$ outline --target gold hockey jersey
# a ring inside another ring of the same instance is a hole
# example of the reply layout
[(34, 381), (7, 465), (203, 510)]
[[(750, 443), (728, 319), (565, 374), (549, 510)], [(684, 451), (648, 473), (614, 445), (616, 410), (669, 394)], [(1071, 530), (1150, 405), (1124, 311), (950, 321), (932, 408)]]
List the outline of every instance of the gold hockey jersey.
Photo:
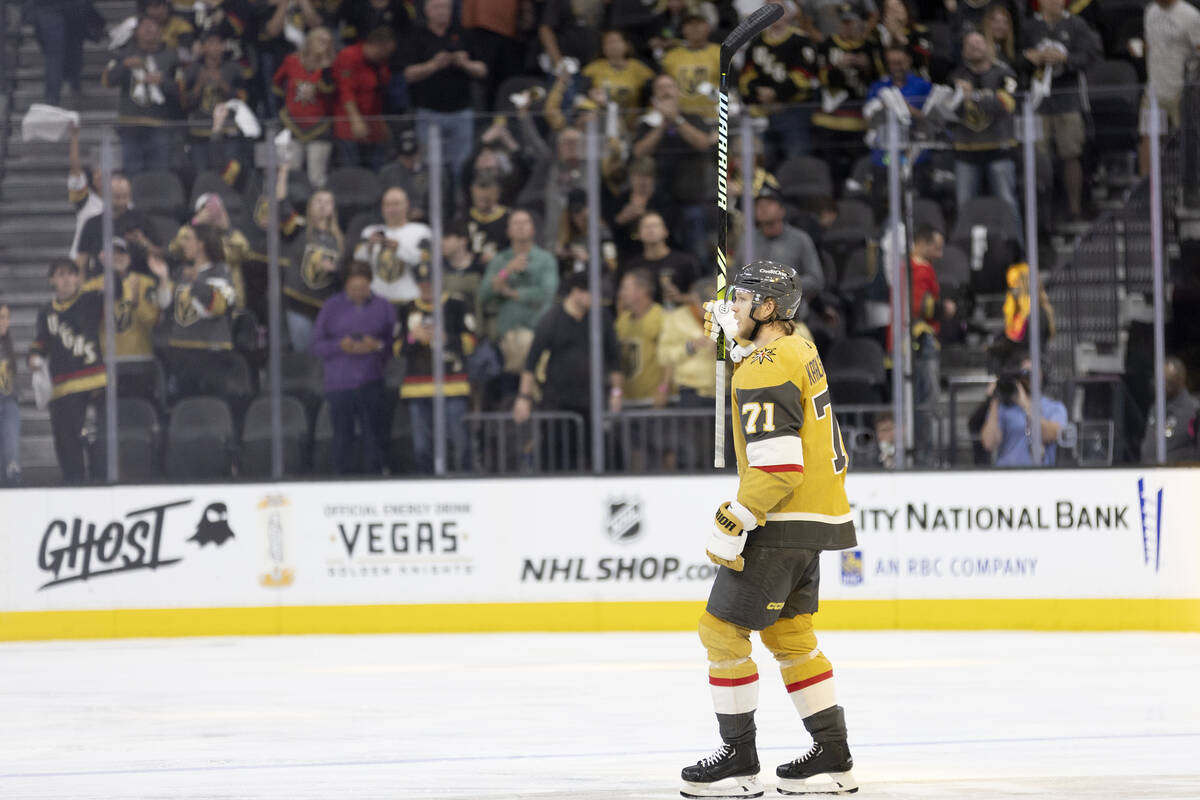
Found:
[(856, 533), (844, 485), (848, 460), (834, 411), (823, 366), (813, 343), (796, 336), (785, 336), (752, 353), (738, 365), (732, 379), (733, 434), (740, 479), (737, 500), (755, 515), (760, 526), (749, 533), (751, 543), (767, 546), (841, 550), (856, 545)]

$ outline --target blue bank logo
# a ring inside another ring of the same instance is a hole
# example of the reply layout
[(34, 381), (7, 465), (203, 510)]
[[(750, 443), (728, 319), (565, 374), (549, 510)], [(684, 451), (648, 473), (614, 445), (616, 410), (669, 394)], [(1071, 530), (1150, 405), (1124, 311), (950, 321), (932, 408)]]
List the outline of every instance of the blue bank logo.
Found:
[(857, 586), (862, 584), (864, 579), (863, 559), (862, 550), (847, 550), (841, 552), (841, 580), (844, 585), (851, 586)]
[(1161, 543), (1164, 493), (1162, 487), (1156, 490), (1147, 487), (1144, 477), (1137, 481), (1144, 564), (1148, 566), (1153, 565), (1156, 573), (1161, 568)]

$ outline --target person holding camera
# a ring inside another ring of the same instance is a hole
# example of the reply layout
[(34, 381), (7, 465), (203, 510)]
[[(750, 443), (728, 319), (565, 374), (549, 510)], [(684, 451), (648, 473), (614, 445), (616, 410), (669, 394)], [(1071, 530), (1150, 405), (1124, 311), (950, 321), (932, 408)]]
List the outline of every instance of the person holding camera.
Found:
[[(1003, 370), (989, 389), (986, 417), (980, 430), (980, 437), (983, 447), (994, 456), (994, 465), (1001, 467), (1033, 466), (1032, 445), (1032, 403), (1030, 385), (1033, 364), (1028, 356), (1021, 359), (1017, 368)], [(1041, 398), (1040, 419), (1040, 433), (1043, 450), (1042, 465), (1054, 466), (1056, 457), (1056, 444), (1060, 431), (1068, 422), (1067, 409), (1062, 402), (1043, 394)]]

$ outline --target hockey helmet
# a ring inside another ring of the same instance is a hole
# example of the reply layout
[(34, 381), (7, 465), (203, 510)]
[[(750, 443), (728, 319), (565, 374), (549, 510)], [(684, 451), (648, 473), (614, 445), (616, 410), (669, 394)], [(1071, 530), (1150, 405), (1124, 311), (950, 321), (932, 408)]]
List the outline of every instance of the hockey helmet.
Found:
[(775, 319), (790, 320), (794, 318), (802, 299), (802, 289), (798, 275), (793, 267), (767, 260), (756, 260), (738, 270), (729, 286), (730, 290), (743, 290), (752, 294), (752, 303), (756, 307), (769, 298), (775, 300), (776, 310)]

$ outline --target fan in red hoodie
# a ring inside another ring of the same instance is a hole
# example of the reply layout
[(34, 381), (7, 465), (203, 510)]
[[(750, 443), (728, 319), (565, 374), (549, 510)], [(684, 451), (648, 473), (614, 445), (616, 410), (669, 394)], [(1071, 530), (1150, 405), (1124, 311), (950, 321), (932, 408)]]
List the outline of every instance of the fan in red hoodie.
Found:
[[(956, 313), (956, 303), (951, 299), (942, 300), (940, 296), (940, 285), (932, 263), (942, 257), (944, 248), (944, 235), (933, 226), (918, 226), (914, 234), (910, 264), (912, 309), (911, 313), (914, 344), (918, 347), (925, 343), (920, 341), (924, 334), (931, 334), (935, 343), (941, 333), (941, 320), (951, 318)], [(889, 325), (887, 332), (887, 351), (892, 352), (892, 330)], [(937, 346), (931, 341), (928, 346)]]
[(367, 166), (377, 169), (382, 167), (386, 156), (385, 147), (388, 134), (386, 123), (382, 118), (385, 95), (391, 76), (387, 63), (396, 45), (394, 32), (387, 28), (376, 28), (360, 43), (346, 47), (338, 53), (333, 66), (334, 77), (337, 85), (337, 101), (335, 109), (334, 136), (342, 164)]

